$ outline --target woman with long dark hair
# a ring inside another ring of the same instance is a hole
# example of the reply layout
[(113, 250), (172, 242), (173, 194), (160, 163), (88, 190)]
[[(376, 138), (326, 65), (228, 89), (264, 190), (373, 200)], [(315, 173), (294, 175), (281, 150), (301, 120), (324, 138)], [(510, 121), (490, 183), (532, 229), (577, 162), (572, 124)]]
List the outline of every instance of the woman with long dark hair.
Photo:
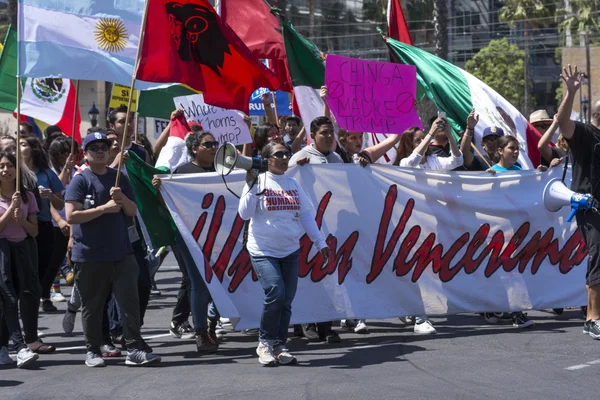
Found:
[[(12, 152), (0, 151), (0, 277), (0, 303), (3, 323), (0, 332), (0, 358), (8, 362), (6, 348), (10, 336), (17, 351), (17, 366), (23, 368), (30, 366), (39, 356), (33, 352), (49, 352), (55, 350), (50, 346), (43, 345), (39, 340), (37, 334), (38, 308), (40, 289), (37, 273), (37, 266), (33, 265), (26, 240), (28, 236), (33, 237), (37, 236), (37, 202), (32, 192), (25, 187), (24, 171), (21, 174), (20, 187), (16, 187), (16, 158)], [(25, 336), (23, 337), (19, 320), (19, 303)]]
[(241, 219), (250, 220), (247, 245), (253, 268), (257, 275), (265, 293), (257, 351), (260, 364), (267, 366), (295, 364), (296, 359), (286, 348), (288, 329), (292, 313), (291, 307), (296, 291), (298, 281), (299, 239), (306, 232), (326, 261), (331, 253), (314, 219), (314, 209), (302, 188), (296, 180), (285, 175), (291, 156), (291, 148), (282, 142), (272, 141), (262, 148), (262, 158), (268, 160), (268, 171), (257, 178), (252, 171), (247, 172), (246, 183), (238, 210)]
[(54, 227), (52, 223), (51, 206), (58, 211), (64, 209), (64, 202), (62, 193), (64, 186), (56, 174), (50, 167), (48, 157), (39, 140), (35, 137), (21, 138), (20, 146), (24, 161), (28, 168), (35, 173), (40, 196), (38, 220), (38, 227), (39, 233), (37, 238), (38, 260), (38, 269), (40, 282), (42, 289), (42, 309), (46, 312), (54, 312), (58, 310), (50, 301), (50, 290), (58, 270), (53, 270), (49, 268), (55, 247)]

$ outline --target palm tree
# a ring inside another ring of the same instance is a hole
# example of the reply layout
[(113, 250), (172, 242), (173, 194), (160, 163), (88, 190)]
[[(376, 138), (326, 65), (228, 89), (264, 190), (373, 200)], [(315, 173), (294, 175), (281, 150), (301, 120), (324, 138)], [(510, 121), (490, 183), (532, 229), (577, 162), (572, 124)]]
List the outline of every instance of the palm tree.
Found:
[(551, 23), (555, 10), (554, 0), (503, 0), (504, 5), (499, 11), (499, 17), (500, 21), (508, 23), (513, 28), (518, 24), (522, 24), (524, 36), (524, 50), (525, 54), (524, 67), (525, 91), (524, 91), (522, 111), (527, 116), (530, 104), (529, 96), (530, 86), (529, 71), (530, 57), (528, 37), (531, 28), (537, 27)]
[(448, 21), (448, 17), (447, 0), (435, 0), (434, 5), (434, 12), (433, 16), (435, 44), (435, 54), (442, 59), (448, 59), (448, 31), (447, 27)]

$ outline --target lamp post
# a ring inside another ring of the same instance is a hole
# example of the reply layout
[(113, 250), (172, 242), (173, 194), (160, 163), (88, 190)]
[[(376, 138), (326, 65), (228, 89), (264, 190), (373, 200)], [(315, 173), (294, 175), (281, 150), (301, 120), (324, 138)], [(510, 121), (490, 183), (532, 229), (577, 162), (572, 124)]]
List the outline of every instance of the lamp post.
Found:
[(97, 116), (99, 115), (99, 111), (96, 107), (94, 102), (92, 107), (88, 112), (89, 117), (90, 121), (92, 127), (96, 127), (98, 121), (97, 120)]

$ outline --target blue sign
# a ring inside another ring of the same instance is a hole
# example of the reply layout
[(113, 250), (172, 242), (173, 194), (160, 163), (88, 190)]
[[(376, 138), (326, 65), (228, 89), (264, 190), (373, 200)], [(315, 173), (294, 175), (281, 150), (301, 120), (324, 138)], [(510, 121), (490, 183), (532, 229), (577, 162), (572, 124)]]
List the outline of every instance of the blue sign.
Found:
[[(264, 93), (271, 93), (267, 88), (261, 88), (252, 93), (250, 100), (249, 109), (250, 110), (249, 115), (252, 116), (265, 116), (264, 105), (262, 104), (261, 97)], [(275, 94), (277, 106), (277, 115), (282, 116), (292, 115), (291, 105), (289, 100), (288, 93), (280, 91), (276, 91)], [(271, 101), (271, 106), (274, 107), (273, 103)]]

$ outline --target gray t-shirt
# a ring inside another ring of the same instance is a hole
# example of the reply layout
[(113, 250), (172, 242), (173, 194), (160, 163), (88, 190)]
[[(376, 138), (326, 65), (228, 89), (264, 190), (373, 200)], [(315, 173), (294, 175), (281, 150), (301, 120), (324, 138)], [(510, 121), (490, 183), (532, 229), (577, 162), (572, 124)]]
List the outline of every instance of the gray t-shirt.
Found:
[(343, 163), (342, 158), (338, 154), (333, 151), (331, 151), (326, 155), (322, 153), (315, 149), (313, 144), (305, 147), (295, 154), (290, 158), (289, 166), (293, 166), (296, 165), (297, 160), (308, 157), (310, 160), (310, 164), (338, 163)]
[[(128, 224), (125, 215), (122, 211), (118, 213), (108, 213), (86, 223), (72, 225), (73, 240), (72, 261), (77, 262), (115, 262), (134, 252), (128, 234)], [(73, 201), (83, 204), (85, 209), (90, 209), (106, 204), (110, 199), (110, 189), (114, 186), (116, 179), (116, 170), (109, 167), (104, 175), (96, 175), (89, 168), (75, 176), (67, 188), (64, 201)], [(135, 201), (135, 196), (128, 178), (122, 174), (120, 180), (120, 186), (123, 194), (129, 199)]]

